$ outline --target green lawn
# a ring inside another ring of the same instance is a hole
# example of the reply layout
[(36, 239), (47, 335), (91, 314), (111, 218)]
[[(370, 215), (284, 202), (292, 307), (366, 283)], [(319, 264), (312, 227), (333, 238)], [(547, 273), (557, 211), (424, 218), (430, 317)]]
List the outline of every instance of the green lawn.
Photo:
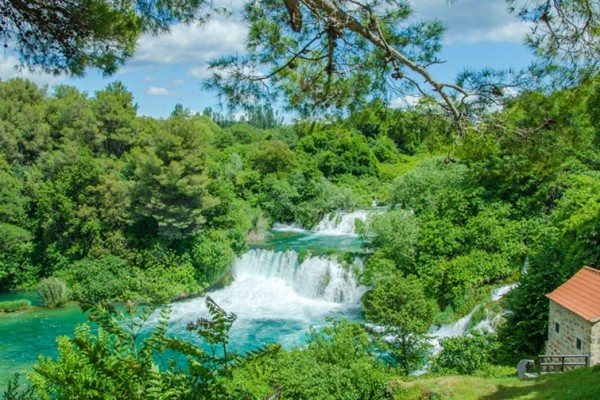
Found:
[(402, 381), (396, 382), (401, 388), (396, 399), (458, 399), (462, 400), (477, 399), (542, 399), (563, 400), (574, 399), (589, 400), (600, 399), (600, 365), (592, 368), (583, 368), (559, 374), (546, 374), (536, 379), (530, 380), (520, 380), (515, 377), (493, 378), (487, 378), (472, 376), (448, 376), (425, 378), (409, 381)]

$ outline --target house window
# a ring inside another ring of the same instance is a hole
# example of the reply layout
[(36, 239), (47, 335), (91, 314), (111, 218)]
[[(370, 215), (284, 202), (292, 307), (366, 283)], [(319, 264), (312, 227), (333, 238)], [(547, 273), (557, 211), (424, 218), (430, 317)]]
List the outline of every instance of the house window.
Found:
[(577, 350), (581, 350), (582, 346), (582, 340), (580, 338), (576, 338), (576, 348)]
[(560, 324), (557, 322), (555, 322), (554, 327), (555, 332), (558, 333), (559, 333), (560, 329)]

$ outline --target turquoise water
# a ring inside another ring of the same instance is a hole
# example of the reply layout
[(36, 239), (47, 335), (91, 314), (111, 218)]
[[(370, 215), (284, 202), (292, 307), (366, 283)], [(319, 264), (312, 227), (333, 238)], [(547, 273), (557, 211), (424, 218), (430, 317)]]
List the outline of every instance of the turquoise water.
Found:
[[(233, 267), (234, 281), (230, 286), (210, 293), (211, 297), (224, 309), (237, 315), (237, 320), (231, 331), (231, 350), (246, 351), (268, 343), (277, 342), (288, 348), (302, 343), (312, 327), (318, 328), (324, 326), (330, 317), (361, 320), (359, 301), (364, 291), (348, 268), (339, 264), (335, 255), (326, 254), (337, 251), (361, 252), (361, 242), (357, 236), (349, 235), (322, 234), (299, 230), (292, 232), (274, 231), (265, 243), (254, 247), (247, 253), (238, 259)], [(9, 378), (16, 372), (26, 372), (37, 360), (40, 355), (53, 357), (57, 356), (56, 337), (63, 335), (72, 335), (75, 327), (87, 319), (76, 304), (71, 304), (64, 308), (52, 310), (37, 306), (28, 311), (0, 314), (0, 388), (4, 388)], [(170, 334), (190, 338), (185, 326), (188, 322), (207, 316), (203, 297), (173, 303), (170, 324)], [(25, 293), (0, 293), (0, 301), (27, 298), (36, 306), (40, 304), (34, 294)], [(314, 255), (298, 264), (298, 251), (309, 249)], [(357, 260), (359, 268), (362, 261)]]
[(359, 236), (349, 235), (325, 235), (308, 231), (272, 231), (265, 243), (252, 245), (251, 248), (261, 248), (270, 249), (278, 251), (293, 250), (298, 252), (304, 250), (308, 250), (317, 254), (325, 253), (334, 250), (340, 252), (348, 252), (359, 253), (363, 252), (362, 242)]
[[(36, 307), (29, 311), (23, 311), (12, 313), (0, 313), (0, 388), (4, 388), (10, 377), (16, 372), (26, 372), (38, 359), (39, 355), (50, 356), (56, 356), (57, 352), (55, 342), (57, 337), (63, 335), (71, 335), (77, 324), (85, 321), (86, 317), (81, 311), (78, 305), (70, 304), (63, 308), (52, 310), (40, 307)], [(11, 300), (23, 298), (32, 298), (31, 294), (18, 293), (0, 294), (0, 301)]]

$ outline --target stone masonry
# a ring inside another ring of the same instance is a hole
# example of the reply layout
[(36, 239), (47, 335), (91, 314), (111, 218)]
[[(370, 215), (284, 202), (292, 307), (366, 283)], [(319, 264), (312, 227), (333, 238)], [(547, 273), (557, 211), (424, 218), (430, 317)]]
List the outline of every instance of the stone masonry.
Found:
[[(589, 365), (600, 364), (600, 321), (592, 322), (586, 320), (580, 316), (566, 309), (552, 300), (550, 300), (550, 307), (548, 333), (548, 340), (546, 344), (546, 354), (567, 355), (573, 355), (586, 354), (590, 355)], [(581, 340), (581, 349), (577, 349), (577, 339)]]

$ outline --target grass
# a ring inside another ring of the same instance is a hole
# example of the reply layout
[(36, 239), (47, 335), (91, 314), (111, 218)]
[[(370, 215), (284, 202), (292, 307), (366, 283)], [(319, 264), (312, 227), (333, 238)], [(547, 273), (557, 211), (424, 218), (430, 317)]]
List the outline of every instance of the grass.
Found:
[(12, 301), (4, 301), (0, 302), (0, 312), (13, 312), (25, 309), (31, 307), (31, 302), (28, 300), (14, 300)]
[(574, 400), (600, 399), (600, 365), (590, 368), (581, 368), (563, 373), (551, 374), (545, 374), (536, 379), (528, 380), (520, 380), (515, 377), (505, 377), (489, 378), (474, 376), (449, 376), (422, 378), (409, 381), (395, 381), (399, 388), (399, 392), (396, 398), (409, 400), (424, 399), (454, 399), (459, 400), (479, 399), (483, 400), (504, 399)]
[(68, 300), (68, 292), (66, 284), (63, 280), (55, 277), (50, 277), (40, 281), (37, 287), (38, 292), (42, 298), (46, 306), (50, 308), (61, 307), (65, 305)]

